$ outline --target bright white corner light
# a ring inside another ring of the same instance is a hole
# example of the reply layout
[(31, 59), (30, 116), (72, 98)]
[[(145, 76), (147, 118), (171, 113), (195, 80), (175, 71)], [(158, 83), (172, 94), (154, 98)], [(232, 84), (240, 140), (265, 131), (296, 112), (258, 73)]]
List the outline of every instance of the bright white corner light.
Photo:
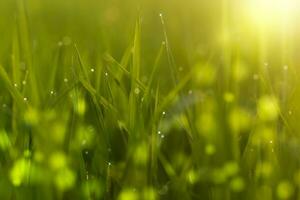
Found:
[(299, 0), (248, 0), (251, 18), (253, 19), (255, 23), (263, 25), (274, 25), (282, 23), (286, 23), (295, 18), (297, 13), (298, 15), (300, 11), (300, 5)]

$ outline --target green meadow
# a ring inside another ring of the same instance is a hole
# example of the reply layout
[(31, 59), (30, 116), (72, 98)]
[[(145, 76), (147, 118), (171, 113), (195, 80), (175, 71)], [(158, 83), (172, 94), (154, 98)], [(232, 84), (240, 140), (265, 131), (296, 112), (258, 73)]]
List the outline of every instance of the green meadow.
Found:
[(300, 71), (300, 41), (299, 0), (184, 0), (0, 0), (0, 200), (7, 200), (212, 200), (277, 200), (300, 199)]

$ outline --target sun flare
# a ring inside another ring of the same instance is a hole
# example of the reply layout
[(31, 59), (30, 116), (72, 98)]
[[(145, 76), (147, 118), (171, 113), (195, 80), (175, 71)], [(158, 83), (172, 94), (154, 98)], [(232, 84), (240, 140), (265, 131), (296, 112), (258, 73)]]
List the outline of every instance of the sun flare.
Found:
[(250, 15), (255, 24), (259, 24), (264, 26), (273, 25), (280, 25), (289, 23), (294, 20), (295, 20), (296, 16), (300, 10), (299, 9), (300, 1), (298, 0), (251, 0), (247, 1), (249, 2), (248, 8), (250, 9)]

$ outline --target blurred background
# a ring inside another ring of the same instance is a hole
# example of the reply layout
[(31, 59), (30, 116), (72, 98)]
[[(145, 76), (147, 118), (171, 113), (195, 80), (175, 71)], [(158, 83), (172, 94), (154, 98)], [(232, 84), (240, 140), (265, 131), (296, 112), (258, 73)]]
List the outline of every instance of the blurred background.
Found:
[[(117, 199), (122, 200), (191, 199), (299, 199), (300, 177), (300, 160), (298, 155), (300, 151), (299, 69), (300, 47), (300, 0), (290, 0), (106, 0), (0, 0), (0, 66), (0, 111), (0, 199)], [(146, 93), (147, 86), (150, 98), (143, 103), (141, 93)], [(18, 98), (28, 106), (17, 107)], [(140, 72), (133, 76), (135, 64)], [(78, 72), (74, 66), (82, 67)], [(142, 138), (133, 136), (140, 134)]]

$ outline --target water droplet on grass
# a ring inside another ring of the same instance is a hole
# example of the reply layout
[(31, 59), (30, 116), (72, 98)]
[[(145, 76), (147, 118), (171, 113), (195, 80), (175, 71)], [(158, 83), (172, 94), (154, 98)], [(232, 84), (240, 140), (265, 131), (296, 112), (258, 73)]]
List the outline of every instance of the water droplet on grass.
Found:
[(289, 67), (287, 66), (289, 65), (284, 65), (283, 68), (286, 72), (287, 71)]
[(24, 101), (28, 101), (27, 97), (24, 97), (23, 99)]
[(68, 79), (66, 78), (64, 78), (64, 82), (67, 83), (68, 81)]
[(93, 68), (91, 68), (90, 71), (93, 72), (96, 70)]
[(22, 82), (23, 85), (26, 85), (27, 83), (24, 79)]
[(161, 133), (161, 131), (156, 132), (158, 133), (159, 136)]
[(134, 92), (136, 93), (134, 94), (139, 94), (140, 93), (140, 89), (139, 88), (135, 88)]
[(16, 84), (15, 82), (14, 87), (18, 87), (17, 82)]

